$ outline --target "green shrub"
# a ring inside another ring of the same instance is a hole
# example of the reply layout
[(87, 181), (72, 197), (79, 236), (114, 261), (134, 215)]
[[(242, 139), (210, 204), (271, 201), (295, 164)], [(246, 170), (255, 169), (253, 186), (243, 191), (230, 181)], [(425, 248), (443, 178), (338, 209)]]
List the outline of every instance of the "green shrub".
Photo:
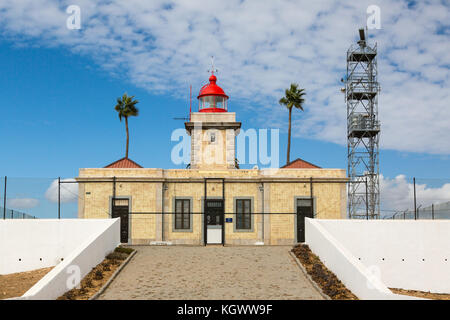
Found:
[(71, 289), (73, 290), (71, 290), (67, 292), (63, 295), (63, 299), (72, 300), (76, 299), (75, 298), (75, 290)]
[(85, 287), (81, 287), (79, 290), (80, 294), (86, 294), (88, 292), (86, 288)]
[(129, 255), (121, 252), (112, 252), (106, 256), (107, 259), (112, 260), (125, 260), (128, 256)]
[(89, 279), (86, 279), (85, 283), (86, 287), (92, 288), (93, 286), (93, 284), (91, 278), (87, 278)]
[(103, 279), (103, 274), (101, 270), (97, 270), (95, 273), (94, 278), (95, 280), (99, 280)]
[(132, 253), (135, 250), (131, 248), (121, 247), (116, 247), (114, 251), (120, 253), (124, 253), (128, 255)]

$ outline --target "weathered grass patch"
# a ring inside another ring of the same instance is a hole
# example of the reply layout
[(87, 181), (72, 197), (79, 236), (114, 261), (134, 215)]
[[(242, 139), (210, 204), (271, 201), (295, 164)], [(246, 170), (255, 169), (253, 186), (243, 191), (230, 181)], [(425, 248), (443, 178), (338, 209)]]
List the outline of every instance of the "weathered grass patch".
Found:
[(300, 261), (313, 280), (317, 283), (324, 293), (334, 300), (358, 300), (358, 298), (348, 289), (345, 286), (337, 277), (334, 273), (330, 271), (310, 249), (308, 245), (302, 244), (295, 246), (292, 251)]

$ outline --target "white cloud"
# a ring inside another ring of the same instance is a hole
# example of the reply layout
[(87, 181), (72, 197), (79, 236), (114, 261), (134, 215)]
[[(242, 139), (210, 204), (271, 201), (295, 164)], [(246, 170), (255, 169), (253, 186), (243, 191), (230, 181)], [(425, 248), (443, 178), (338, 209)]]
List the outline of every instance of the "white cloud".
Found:
[[(65, 182), (74, 182), (76, 179), (61, 179), (60, 190), (60, 197), (61, 203), (77, 202), (78, 196), (78, 183), (62, 183)], [(55, 179), (45, 193), (46, 200), (57, 203), (58, 201), (58, 181), (59, 180)]]
[(19, 209), (28, 209), (36, 207), (40, 204), (38, 199), (28, 198), (10, 198), (12, 199), (7, 199), (7, 204), (8, 208)]
[(450, 8), (436, 1), (421, 1), (409, 7), (407, 1), (370, 0), (357, 2), (341, 1), (198, 1), (186, 0), (173, 2), (159, 1), (97, 1), (79, 0), (75, 3), (81, 7), (82, 30), (67, 30), (65, 8), (74, 1), (27, 0), (19, 1), (7, 0), (0, 3), (0, 28), (3, 36), (22, 45), (32, 43), (50, 46), (63, 46), (77, 53), (90, 56), (106, 70), (154, 93), (184, 95), (189, 82), (198, 89), (207, 78), (209, 56), (215, 55), (219, 74), (219, 83), (231, 97), (230, 108), (239, 100), (265, 115), (259, 119), (261, 125), (278, 125), (286, 122), (286, 112), (277, 102), (283, 91), (293, 80), (307, 89), (306, 112), (294, 114), (294, 135), (344, 144), (346, 111), (339, 81), (345, 71), (345, 54), (349, 45), (355, 42), (358, 28), (365, 23), (367, 6), (377, 4), (381, 10), (381, 30), (370, 31), (378, 42), (380, 82), (382, 86), (379, 102), (382, 127), (381, 147), (395, 150), (445, 154), (450, 154), (450, 142), (448, 128), (450, 92), (449, 88), (450, 46)]
[[(399, 175), (392, 179), (385, 178), (380, 174), (380, 183), (381, 203), (382, 207), (389, 211), (384, 212), (384, 215), (391, 216), (396, 211), (403, 211), (408, 209), (413, 211), (414, 205), (414, 188), (412, 179), (408, 179), (405, 175)], [(445, 183), (438, 187), (433, 187), (419, 180), (416, 183), (416, 198), (417, 206), (422, 205), (423, 208), (427, 207), (433, 204), (445, 202), (450, 200), (450, 183)]]

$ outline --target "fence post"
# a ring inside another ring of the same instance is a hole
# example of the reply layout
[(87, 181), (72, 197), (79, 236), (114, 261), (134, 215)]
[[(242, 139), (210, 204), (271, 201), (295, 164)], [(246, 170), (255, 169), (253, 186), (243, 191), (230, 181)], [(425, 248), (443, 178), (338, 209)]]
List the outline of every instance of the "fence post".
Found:
[(112, 198), (113, 203), (114, 203), (116, 195), (116, 176), (114, 176), (113, 179), (113, 200)]
[(417, 219), (417, 214), (416, 199), (416, 188), (415, 177), (413, 178), (414, 194), (414, 215), (416, 221)]
[(368, 199), (368, 185), (367, 176), (366, 174), (365, 180), (365, 184), (366, 200), (366, 220), (369, 220), (369, 216)]
[(4, 203), (3, 207), (4, 205), (3, 212), (3, 219), (6, 219), (6, 202), (7, 190), (6, 192), (7, 188), (7, 176), (5, 176), (4, 187)]
[(60, 177), (58, 177), (58, 219), (60, 219), (60, 186), (61, 182)]
[(432, 220), (434, 220), (434, 204), (432, 204)]
[(313, 191), (313, 179), (314, 178), (310, 177), (310, 202), (311, 210), (310, 215), (311, 213), (311, 218), (315, 218), (314, 215), (314, 208)]
[(11, 219), (14, 219), (14, 212), (15, 211), (11, 210)]

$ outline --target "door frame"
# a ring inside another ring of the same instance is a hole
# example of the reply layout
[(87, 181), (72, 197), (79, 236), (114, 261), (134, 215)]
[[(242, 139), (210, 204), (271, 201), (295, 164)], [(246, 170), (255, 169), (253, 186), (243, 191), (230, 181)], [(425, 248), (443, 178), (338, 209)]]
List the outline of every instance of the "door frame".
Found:
[[(222, 200), (223, 204), (222, 209), (223, 207), (222, 226), (222, 246), (226, 245), (225, 244), (225, 213), (226, 209), (225, 192), (225, 178), (221, 178), (207, 177), (209, 178), (204, 178), (204, 194), (202, 203), (203, 215), (202, 213), (203, 221), (203, 242), (205, 247), (207, 244), (207, 229), (206, 208), (207, 208), (206, 204), (207, 200)], [(208, 180), (217, 180), (222, 182), (222, 196), (221, 198), (216, 196), (208, 197), (207, 192), (207, 184)]]
[(132, 196), (118, 196), (112, 197), (114, 196), (109, 196), (109, 218), (112, 218), (113, 203), (113, 199), (121, 200), (122, 199), (128, 199), (128, 244), (131, 244), (131, 235), (132, 221), (131, 217), (132, 207)]
[(208, 228), (207, 219), (206, 217), (208, 213), (207, 214), (208, 209), (207, 204), (209, 202), (220, 202), (222, 203), (221, 210), (221, 223), (222, 221), (220, 228), (213, 228), (216, 229), (221, 229), (221, 244), (224, 245), (224, 227), (225, 223), (224, 219), (225, 215), (225, 203), (223, 199), (222, 198), (218, 198), (214, 199), (215, 198), (204, 199), (204, 217), (203, 221), (204, 225), (204, 241), (206, 246), (208, 244), (207, 233)]
[[(311, 198), (310, 196), (295, 196), (294, 199), (294, 243), (298, 244), (298, 222), (297, 205), (297, 201), (298, 199), (303, 200), (310, 200)], [(312, 198), (312, 205), (313, 218), (317, 217), (316, 216), (316, 198), (314, 195)]]

